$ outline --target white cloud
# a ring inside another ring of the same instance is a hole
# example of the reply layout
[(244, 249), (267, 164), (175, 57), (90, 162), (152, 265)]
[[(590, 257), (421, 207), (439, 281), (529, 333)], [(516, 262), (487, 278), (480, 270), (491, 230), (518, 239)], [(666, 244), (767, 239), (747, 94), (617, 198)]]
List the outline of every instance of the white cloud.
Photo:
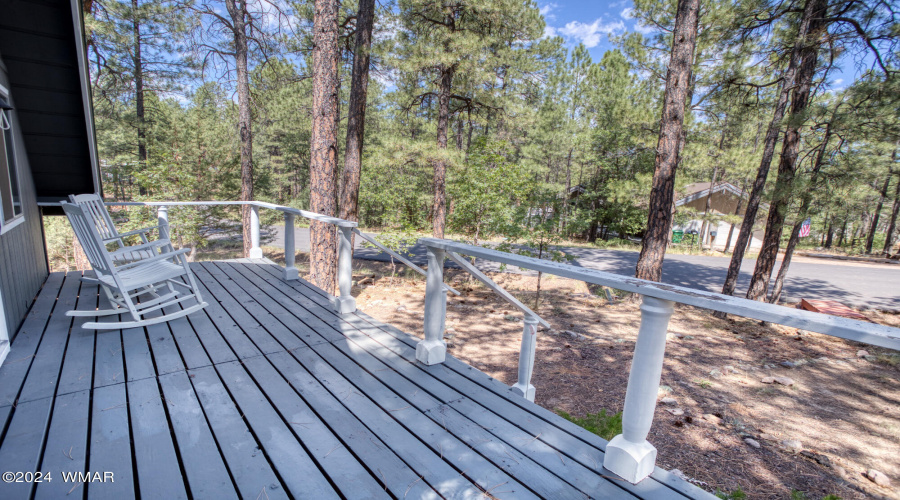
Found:
[(651, 26), (645, 25), (639, 22), (635, 22), (634, 30), (644, 35), (647, 35), (655, 32), (655, 28)]
[(559, 29), (559, 33), (575, 39), (583, 44), (588, 48), (593, 48), (599, 44), (603, 35), (609, 35), (619, 31), (624, 31), (625, 27), (623, 22), (619, 21), (607, 23), (603, 23), (601, 19), (597, 19), (592, 24), (587, 24), (576, 21), (569, 22), (564, 27)]
[(557, 36), (557, 28), (547, 25), (545, 25), (544, 33), (542, 38), (554, 37)]
[(549, 3), (539, 8), (539, 13), (547, 19), (553, 20), (556, 16), (550, 13), (554, 10), (558, 8), (558, 4), (554, 3)]
[(634, 9), (630, 7), (626, 7), (620, 14), (620, 16), (624, 19), (632, 19), (634, 16)]

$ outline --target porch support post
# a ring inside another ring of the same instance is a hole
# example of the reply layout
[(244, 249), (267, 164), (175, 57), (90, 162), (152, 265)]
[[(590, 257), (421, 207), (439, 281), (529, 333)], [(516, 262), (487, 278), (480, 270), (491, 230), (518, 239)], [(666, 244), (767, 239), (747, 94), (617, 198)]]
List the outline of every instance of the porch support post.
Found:
[(536, 336), (538, 319), (531, 315), (527, 315), (524, 319), (524, 325), (518, 367), (518, 381), (511, 387), (514, 392), (533, 402), (535, 397), (535, 388), (530, 382), (532, 377), (535, 358), (536, 346)]
[(295, 228), (294, 226), (295, 218), (294, 214), (285, 212), (284, 214), (285, 224), (284, 247), (285, 252), (284, 281), (299, 280), (299, 272), (295, 265)]
[(446, 356), (446, 344), (443, 340), (443, 336), (445, 324), (447, 291), (443, 284), (443, 266), (445, 258), (445, 250), (427, 247), (427, 259), (426, 290), (424, 308), (424, 339), (416, 345), (416, 356), (417, 360), (427, 365), (442, 363)]
[(260, 245), (260, 230), (259, 207), (254, 205), (251, 206), (250, 220), (251, 248), (247, 257), (257, 259), (264, 257)]
[(644, 295), (641, 307), (641, 322), (629, 377), (622, 419), (623, 425), (623, 433), (613, 438), (607, 446), (604, 462), (604, 467), (626, 480), (635, 484), (650, 475), (654, 469), (657, 450), (646, 439), (653, 420), (661, 374), (665, 348), (667, 327), (674, 310), (674, 302)]
[(338, 264), (337, 262), (339, 296), (335, 298), (333, 303), (336, 311), (342, 314), (354, 312), (356, 308), (355, 298), (351, 295), (352, 281), (352, 227), (346, 227), (340, 226), (338, 233), (339, 242), (338, 249)]
[(158, 219), (157, 223), (159, 227), (160, 239), (168, 239), (169, 237), (168, 206), (162, 205), (157, 207), (157, 215)]

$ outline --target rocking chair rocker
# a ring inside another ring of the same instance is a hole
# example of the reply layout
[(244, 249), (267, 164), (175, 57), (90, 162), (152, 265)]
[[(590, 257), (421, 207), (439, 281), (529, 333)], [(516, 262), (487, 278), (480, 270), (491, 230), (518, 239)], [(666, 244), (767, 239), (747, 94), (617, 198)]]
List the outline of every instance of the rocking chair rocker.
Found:
[[(184, 254), (190, 249), (173, 250), (117, 265), (113, 257), (115, 253), (109, 251), (92, 218), (83, 208), (75, 204), (62, 202), (62, 206), (84, 251), (97, 276), (97, 280), (113, 309), (93, 311), (68, 311), (66, 315), (72, 317), (88, 317), (130, 314), (134, 320), (115, 322), (86, 322), (82, 328), (100, 330), (139, 327), (160, 323), (186, 316), (207, 306), (203, 300)], [(195, 303), (175, 312), (152, 317), (146, 315), (171, 306), (184, 303), (193, 299)], [(153, 243), (172, 249), (170, 241), (161, 239)], [(137, 302), (140, 296), (144, 296), (148, 300)]]

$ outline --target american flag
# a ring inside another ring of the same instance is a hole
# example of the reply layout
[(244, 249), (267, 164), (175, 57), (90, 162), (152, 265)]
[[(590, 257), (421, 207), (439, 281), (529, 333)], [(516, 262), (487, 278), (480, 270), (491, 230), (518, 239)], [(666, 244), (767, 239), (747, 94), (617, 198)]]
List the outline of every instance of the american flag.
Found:
[(800, 228), (800, 232), (799, 235), (801, 237), (807, 237), (810, 235), (811, 223), (811, 219), (807, 218), (802, 224)]

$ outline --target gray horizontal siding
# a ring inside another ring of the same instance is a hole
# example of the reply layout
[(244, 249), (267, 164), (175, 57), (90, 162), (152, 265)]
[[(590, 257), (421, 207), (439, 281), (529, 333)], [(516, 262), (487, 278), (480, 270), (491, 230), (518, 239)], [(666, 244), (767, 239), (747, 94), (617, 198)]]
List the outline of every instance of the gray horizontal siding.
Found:
[[(10, 336), (16, 332), (48, 274), (46, 255), (43, 239), (40, 211), (36, 203), (36, 194), (25, 142), (20, 132), (15, 137), (15, 145), (25, 221), (0, 236), (0, 293)], [(0, 58), (0, 83), (5, 87), (10, 88), (5, 66)], [(13, 119), (16, 130), (20, 130), (17, 113), (13, 111)], [(16, 104), (16, 92), (11, 88), (11, 101)]]

